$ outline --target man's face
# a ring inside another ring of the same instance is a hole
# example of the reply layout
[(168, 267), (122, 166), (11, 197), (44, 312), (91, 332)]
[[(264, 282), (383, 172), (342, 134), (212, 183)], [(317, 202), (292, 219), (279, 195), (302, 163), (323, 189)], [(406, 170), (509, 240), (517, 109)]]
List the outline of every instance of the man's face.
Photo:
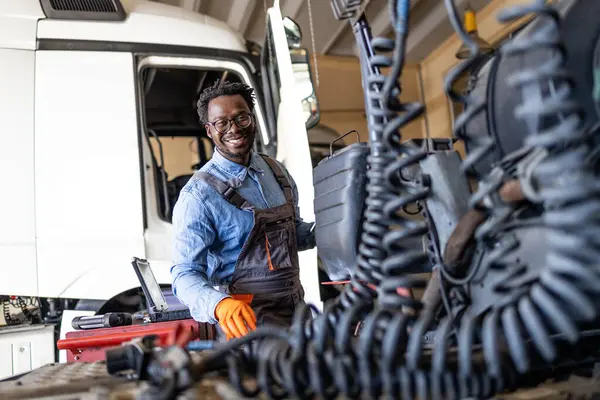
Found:
[(254, 119), (249, 108), (244, 99), (241, 95), (228, 95), (218, 97), (210, 101), (208, 107), (208, 122), (205, 126), (208, 135), (223, 155), (234, 162), (243, 163), (247, 162), (247, 157), (252, 147), (255, 137), (255, 126)]

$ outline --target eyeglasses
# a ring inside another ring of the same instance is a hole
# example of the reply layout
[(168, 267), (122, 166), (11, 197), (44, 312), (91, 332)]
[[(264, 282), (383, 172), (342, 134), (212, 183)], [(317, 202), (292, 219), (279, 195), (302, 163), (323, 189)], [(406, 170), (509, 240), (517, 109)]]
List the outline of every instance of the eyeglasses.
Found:
[(220, 119), (213, 122), (208, 122), (208, 124), (214, 127), (218, 132), (222, 134), (228, 132), (232, 126), (231, 123), (234, 122), (240, 129), (244, 129), (250, 126), (252, 120), (253, 114), (249, 113), (243, 113), (232, 119)]

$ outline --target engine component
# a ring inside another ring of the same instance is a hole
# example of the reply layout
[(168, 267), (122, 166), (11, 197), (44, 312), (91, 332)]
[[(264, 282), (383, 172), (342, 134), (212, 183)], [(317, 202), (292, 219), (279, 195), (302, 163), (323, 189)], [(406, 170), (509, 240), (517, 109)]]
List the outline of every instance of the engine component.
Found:
[(134, 372), (139, 380), (146, 380), (148, 373), (147, 369), (152, 353), (155, 348), (155, 337), (151, 336), (147, 336), (112, 349), (106, 350), (106, 369), (109, 374), (114, 375), (121, 374), (126, 371)]
[[(598, 228), (596, 221), (590, 216), (597, 214), (599, 206), (596, 179), (585, 158), (592, 150), (591, 130), (585, 126), (583, 109), (574, 95), (558, 27), (560, 16), (558, 10), (538, 1), (530, 5), (506, 11), (500, 18), (507, 22), (534, 12), (539, 16), (537, 28), (505, 45), (502, 50), (504, 57), (519, 57), (545, 49), (552, 55), (541, 65), (521, 67), (507, 77), (508, 85), (520, 92), (522, 101), (515, 109), (515, 117), (526, 126), (523, 147), (510, 153), (484, 178), (472, 200), (485, 202), (486, 222), (476, 230), (476, 237), (485, 254), (472, 268), (477, 271), (470, 283), (472, 317), (482, 323), (484, 352), (492, 375), (502, 368), (499, 360), (501, 349), (496, 342), (502, 331), (510, 358), (519, 372), (524, 373), (532, 367), (534, 352), (547, 362), (553, 361), (559, 356), (550, 336), (560, 334), (573, 344), (577, 342), (581, 323), (595, 320), (598, 310), (593, 296), (600, 288), (599, 276), (592, 268), (598, 256), (598, 247), (593, 237)], [(505, 203), (498, 194), (498, 190), (506, 181), (518, 178), (523, 193), (528, 201), (524, 203)], [(528, 174), (520, 174), (520, 170), (528, 170)]]
[(431, 191), (425, 203), (423, 210), (424, 216), (429, 223), (429, 230), (428, 234), (431, 250), (432, 265), (438, 265), (442, 263), (442, 254), (461, 217), (468, 212), (469, 185), (465, 176), (455, 172), (460, 170), (460, 155), (454, 151), (440, 151), (431, 153), (419, 163), (421, 174), (427, 185), (431, 187)]
[(177, 394), (189, 388), (193, 381), (190, 375), (190, 355), (180, 346), (171, 346), (163, 350), (156, 349), (152, 337), (147, 337), (127, 345), (107, 351), (106, 365), (108, 372), (112, 375), (118, 375), (130, 371), (134, 371), (138, 380), (147, 381), (151, 383), (143, 388), (137, 398), (144, 399), (169, 400), (175, 398)]

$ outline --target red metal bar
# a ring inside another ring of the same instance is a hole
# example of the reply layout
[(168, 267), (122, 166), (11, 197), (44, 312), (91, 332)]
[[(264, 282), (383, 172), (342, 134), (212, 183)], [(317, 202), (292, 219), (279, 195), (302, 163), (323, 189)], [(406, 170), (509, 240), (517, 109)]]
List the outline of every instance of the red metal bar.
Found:
[(182, 340), (186, 342), (197, 338), (199, 334), (199, 327), (198, 323), (192, 320), (184, 320), (162, 323), (154, 323), (124, 327), (108, 328), (85, 331), (80, 331), (70, 332), (65, 339), (61, 339), (57, 343), (58, 350), (68, 350), (76, 354), (81, 353), (81, 349), (94, 348), (102, 348), (118, 346), (125, 342), (148, 335), (154, 335), (158, 337), (158, 344), (161, 346), (171, 346)]
[(210, 333), (207, 337), (205, 324), (201, 324), (192, 319), (153, 323), (146, 323), (120, 327), (73, 331), (67, 333), (66, 338), (58, 341), (56, 346), (60, 350), (67, 350), (67, 362), (81, 361), (96, 361), (105, 359), (105, 353), (107, 349), (120, 346), (124, 343), (144, 336), (155, 335), (159, 346), (169, 346), (173, 345), (184, 346), (191, 340), (200, 339), (210, 339)]
[(165, 327), (165, 328), (150, 331), (146, 332), (142, 331), (132, 332), (119, 332), (101, 336), (94, 336), (74, 338), (68, 338), (62, 339), (57, 342), (57, 346), (59, 350), (71, 350), (71, 351), (83, 348), (116, 346), (139, 337), (149, 335), (157, 335), (161, 346), (169, 346), (173, 344), (175, 336), (174, 328)]

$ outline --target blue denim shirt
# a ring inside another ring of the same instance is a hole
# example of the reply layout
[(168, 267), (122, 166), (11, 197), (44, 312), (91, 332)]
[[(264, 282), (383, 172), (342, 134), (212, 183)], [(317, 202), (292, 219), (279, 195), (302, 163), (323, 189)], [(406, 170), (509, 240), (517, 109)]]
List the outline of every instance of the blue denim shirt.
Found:
[[(214, 313), (217, 303), (229, 295), (218, 291), (214, 287), (230, 283), (239, 253), (253, 226), (254, 221), (252, 212), (232, 207), (216, 190), (194, 175), (181, 191), (174, 209), (172, 222), (174, 231), (172, 278), (174, 295), (189, 308), (194, 319), (201, 322), (217, 323)], [(285, 196), (269, 166), (259, 154), (252, 152), (250, 162), (248, 167), (229, 161), (216, 150), (211, 159), (200, 170), (211, 174), (235, 188), (239, 194), (257, 209), (271, 208), (285, 203)], [(306, 223), (301, 220), (298, 205), (298, 193), (295, 183), (283, 165), (278, 163), (288, 178), (292, 187), (295, 207), (298, 249), (305, 250), (315, 247), (313, 227), (315, 223)]]

